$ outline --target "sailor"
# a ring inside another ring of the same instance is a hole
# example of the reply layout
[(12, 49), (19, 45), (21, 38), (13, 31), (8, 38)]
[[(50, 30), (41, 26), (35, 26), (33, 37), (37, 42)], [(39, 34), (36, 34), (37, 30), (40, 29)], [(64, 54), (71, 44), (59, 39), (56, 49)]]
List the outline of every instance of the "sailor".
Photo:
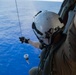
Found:
[[(71, 15), (75, 14), (76, 11), (73, 7), (73, 12), (69, 11), (68, 20), (66, 23), (67, 24), (66, 25), (70, 24), (67, 31), (66, 35), (63, 34), (63, 30), (64, 31), (66, 26), (64, 25), (65, 23), (60, 21), (62, 20), (61, 19), (62, 15), (61, 17), (57, 14), (53, 12), (47, 11), (43, 11), (39, 13), (35, 16), (34, 22), (32, 24), (32, 28), (35, 34), (39, 40), (39, 42), (34, 42), (29, 39), (27, 39), (24, 37), (20, 37), (20, 41), (23, 42), (28, 43), (36, 47), (37, 48), (43, 49), (42, 50), (40, 58), (40, 63), (38, 67), (35, 67), (33, 68), (29, 71), (30, 75), (76, 75), (76, 15), (75, 15), (72, 17)], [(73, 19), (70, 19), (71, 18)]]
[[(41, 75), (43, 74), (41, 73), (44, 66), (43, 67), (44, 63), (43, 65), (44, 62), (42, 61), (46, 58), (47, 58), (48, 54), (49, 51), (47, 51), (50, 44), (50, 48), (52, 43), (55, 44), (60, 40), (59, 38), (61, 38), (60, 35), (62, 32), (62, 30), (61, 31), (57, 36), (55, 35), (60, 31), (60, 29), (63, 29), (64, 24), (60, 22), (59, 17), (60, 19), (59, 15), (53, 12), (47, 11), (43, 11), (41, 12), (36, 15), (35, 14), (34, 20), (32, 24), (32, 28), (39, 41), (40, 42), (34, 42), (29, 39), (27, 39), (24, 37), (20, 37), (20, 41), (23, 42), (30, 44), (37, 48), (40, 48), (42, 50), (40, 58), (40, 65), (37, 67), (32, 68), (29, 72), (31, 74), (29, 75), (33, 75), (39, 73)], [(56, 39), (54, 43), (53, 39), (55, 39)], [(55, 36), (57, 37), (55, 38), (54, 38)], [(45, 56), (46, 54), (46, 57), (43, 57)], [(59, 40), (57, 40), (58, 38)]]

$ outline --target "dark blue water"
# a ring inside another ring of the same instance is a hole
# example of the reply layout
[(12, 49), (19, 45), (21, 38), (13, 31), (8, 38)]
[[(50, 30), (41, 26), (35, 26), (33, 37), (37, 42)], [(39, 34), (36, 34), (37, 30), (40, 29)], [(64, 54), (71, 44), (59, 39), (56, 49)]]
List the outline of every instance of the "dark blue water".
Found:
[[(17, 0), (18, 7), (19, 11), (21, 26), (21, 30), (20, 32), (20, 27), (18, 23), (17, 13), (16, 9), (15, 2), (14, 0), (0, 0), (0, 75), (29, 75), (28, 73), (29, 69), (35, 66), (38, 66), (39, 62), (39, 60), (38, 56), (40, 52), (41, 51), (37, 49), (30, 45), (26, 44), (21, 44), (19, 40), (20, 35), (21, 37), (21, 33), (22, 31), (22, 35), (26, 37), (27, 38), (29, 38), (34, 41), (38, 41), (31, 28), (31, 24), (33, 20), (33, 17), (38, 11), (43, 10), (48, 10), (53, 11), (57, 13), (59, 11), (61, 4), (62, 3), (56, 2), (49, 2), (39, 1), (27, 2), (23, 0)], [(29, 60), (30, 64), (27, 64), (23, 56), (25, 55), (23, 54), (27, 54), (25, 53), (29, 54)]]

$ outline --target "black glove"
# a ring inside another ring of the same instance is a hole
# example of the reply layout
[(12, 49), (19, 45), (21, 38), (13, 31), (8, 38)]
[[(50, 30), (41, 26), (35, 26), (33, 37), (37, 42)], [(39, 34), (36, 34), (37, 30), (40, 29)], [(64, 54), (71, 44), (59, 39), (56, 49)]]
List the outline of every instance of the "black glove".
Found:
[(19, 38), (22, 44), (23, 43), (25, 42), (26, 43), (29, 43), (27, 42), (31, 39), (27, 39), (24, 37), (19, 37)]

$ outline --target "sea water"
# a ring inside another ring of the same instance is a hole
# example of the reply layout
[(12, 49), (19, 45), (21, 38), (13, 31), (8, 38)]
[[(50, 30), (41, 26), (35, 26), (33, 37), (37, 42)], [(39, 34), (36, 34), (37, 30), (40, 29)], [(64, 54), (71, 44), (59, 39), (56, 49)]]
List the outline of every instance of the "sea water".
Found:
[[(20, 26), (19, 23), (17, 13), (16, 7), (15, 0), (0, 0), (0, 75), (29, 75), (28, 73), (29, 69), (30, 69), (35, 66), (38, 66), (39, 62), (39, 58), (38, 57), (41, 51), (38, 49), (28, 44), (24, 44), (23, 42), (23, 44), (19, 41), (19, 37), (23, 36), (30, 39), (34, 41), (38, 41), (35, 35), (32, 30), (31, 26), (33, 19), (34, 15), (39, 11), (47, 10), (52, 11), (58, 13), (60, 8), (61, 4), (60, 2), (56, 2), (40, 1), (33, 1), (17, 0), (17, 2), (18, 12), (20, 20)], [(24, 54), (28, 54), (29, 56), (29, 65), (26, 61), (24, 57)]]

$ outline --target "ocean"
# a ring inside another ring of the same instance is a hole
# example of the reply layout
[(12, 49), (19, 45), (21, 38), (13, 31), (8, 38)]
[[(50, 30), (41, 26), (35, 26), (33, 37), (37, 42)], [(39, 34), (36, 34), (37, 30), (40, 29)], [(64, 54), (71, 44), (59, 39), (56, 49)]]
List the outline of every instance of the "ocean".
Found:
[[(41, 50), (34, 47), (28, 44), (23, 43), (23, 44), (19, 41), (19, 37), (23, 36), (32, 40), (33, 41), (38, 41), (38, 40), (32, 30), (31, 26), (33, 19), (34, 15), (39, 11), (42, 11), (47, 10), (52, 11), (58, 13), (61, 5), (61, 2), (57, 2), (41, 1), (28, 1), (20, 0), (16, 0), (17, 2), (17, 5), (19, 14), (20, 22), (20, 26), (19, 23), (17, 13), (16, 7), (15, 0), (4, 0), (0, 0), (0, 75), (29, 75), (29, 70), (33, 67), (38, 66), (39, 62), (39, 57), (38, 57), (41, 52)], [(24, 54), (28, 54), (29, 56), (29, 65), (26, 61), (24, 57)]]

